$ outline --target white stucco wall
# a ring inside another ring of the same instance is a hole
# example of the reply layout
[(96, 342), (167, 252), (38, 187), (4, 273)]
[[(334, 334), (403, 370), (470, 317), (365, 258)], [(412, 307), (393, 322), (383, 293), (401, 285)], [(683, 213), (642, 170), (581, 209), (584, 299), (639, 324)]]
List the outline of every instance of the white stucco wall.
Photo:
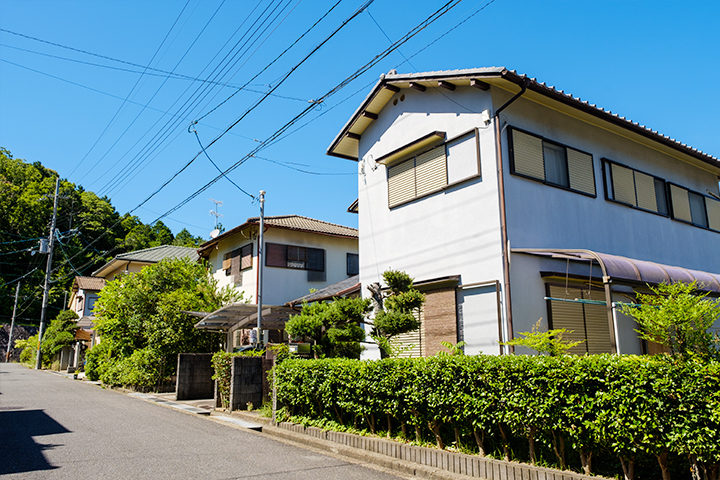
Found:
[[(490, 94), (476, 90), (462, 89), (446, 94), (430, 88), (425, 93), (404, 88), (394, 96), (380, 114), (378, 119), (363, 133), (360, 143), (359, 181), (360, 279), (364, 286), (381, 280), (382, 272), (391, 269), (404, 271), (419, 281), (451, 275), (461, 275), (461, 285), (502, 279), (501, 242), (493, 130), (484, 126), (480, 113), (490, 107)], [(387, 167), (375, 164), (370, 158), (378, 158), (433, 131), (444, 131), (449, 139), (476, 127), (480, 127), (479, 134), (481, 165), (481, 177), (472, 179), (445, 190), (392, 209), (388, 208)], [(478, 291), (463, 291), (458, 300), (468, 353), (498, 353), (497, 317), (489, 322), (483, 312), (496, 312), (496, 294), (482, 289)], [(393, 106), (393, 99), (406, 98)]]
[[(326, 282), (307, 282), (308, 272), (304, 270), (273, 267), (265, 267), (263, 282), (263, 303), (269, 305), (281, 305), (309, 293), (311, 289), (319, 289), (348, 278), (346, 264), (346, 253), (358, 253), (358, 243), (356, 239), (344, 238), (277, 228), (270, 228), (265, 232), (264, 239), (265, 243), (275, 243), (324, 249), (326, 253)], [(257, 302), (257, 238), (244, 238), (241, 233), (220, 241), (217, 249), (213, 249), (208, 260), (220, 287), (232, 284), (232, 276), (227, 276), (222, 269), (222, 260), (224, 254), (252, 242), (253, 246), (253, 267), (243, 271), (242, 286), (234, 287), (243, 294), (245, 299), (249, 299), (252, 304)]]

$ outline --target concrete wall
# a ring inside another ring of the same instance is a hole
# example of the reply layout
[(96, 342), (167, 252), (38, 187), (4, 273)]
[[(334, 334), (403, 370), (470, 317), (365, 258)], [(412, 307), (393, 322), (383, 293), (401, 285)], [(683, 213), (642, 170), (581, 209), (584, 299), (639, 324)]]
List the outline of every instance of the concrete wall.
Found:
[(176, 397), (177, 401), (184, 400), (207, 399), (214, 397), (215, 382), (212, 378), (214, 371), (212, 364), (212, 358), (213, 354), (206, 354), (193, 353), (189, 354), (179, 354), (178, 359), (176, 389)]
[(229, 410), (246, 410), (249, 402), (255, 409), (261, 407), (263, 396), (263, 383), (262, 379), (263, 375), (262, 361), (262, 357), (245, 357), (240, 356), (232, 358), (230, 395), (229, 404)]

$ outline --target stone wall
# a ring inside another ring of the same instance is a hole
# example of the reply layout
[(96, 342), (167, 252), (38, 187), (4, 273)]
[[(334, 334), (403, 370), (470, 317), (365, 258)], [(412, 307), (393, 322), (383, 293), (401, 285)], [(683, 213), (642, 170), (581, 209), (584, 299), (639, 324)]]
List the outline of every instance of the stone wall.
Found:
[(229, 410), (246, 410), (250, 402), (254, 408), (260, 408), (263, 398), (263, 359), (260, 357), (247, 357), (239, 356), (232, 358), (231, 379), (229, 406)]
[(176, 399), (179, 401), (186, 400), (205, 399), (214, 398), (215, 381), (211, 379), (214, 373), (212, 365), (212, 354), (178, 354), (178, 360), (176, 390)]

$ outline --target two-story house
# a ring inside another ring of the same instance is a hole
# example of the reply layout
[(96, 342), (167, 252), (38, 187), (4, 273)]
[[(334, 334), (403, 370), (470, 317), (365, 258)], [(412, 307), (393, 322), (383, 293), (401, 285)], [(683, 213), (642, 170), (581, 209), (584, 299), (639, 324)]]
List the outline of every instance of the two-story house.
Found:
[(679, 280), (698, 280), (705, 290), (720, 294), (720, 160), (714, 157), (559, 90), (501, 67), (409, 74), (390, 73), (382, 77), (330, 145), (327, 154), (359, 162), (358, 202), (350, 208), (359, 214), (360, 280), (363, 286), (380, 281), (380, 273), (389, 268), (408, 272), (427, 296), (417, 337), (422, 356), (438, 352), (441, 341), (467, 341), (466, 353), (503, 353), (500, 343), (530, 329), (541, 318), (543, 327), (573, 329), (570, 339), (586, 340), (574, 352), (643, 353), (648, 348), (637, 338), (635, 321), (620, 314), (615, 302), (632, 302), (637, 291), (646, 291), (646, 285)]
[[(280, 307), (279, 316), (270, 323), (268, 318), (265, 324), (271, 331), (270, 341), (282, 341), (281, 332), (290, 309), (284, 305), (315, 290), (319, 290), (358, 274), (358, 233), (357, 229), (296, 215), (270, 216), (264, 218), (263, 282), (262, 305)], [(203, 244), (197, 250), (200, 257), (208, 262), (219, 287), (231, 286), (243, 295), (243, 300), (256, 305), (258, 298), (258, 266), (259, 218), (255, 217)], [(249, 306), (233, 305), (214, 313), (215, 321), (225, 324), (221, 318), (235, 318), (221, 329), (229, 334), (228, 345), (237, 345), (248, 341), (237, 335), (249, 335), (241, 330), (255, 326), (250, 321), (255, 309)], [(216, 329), (216, 325), (202, 321), (203, 328)]]

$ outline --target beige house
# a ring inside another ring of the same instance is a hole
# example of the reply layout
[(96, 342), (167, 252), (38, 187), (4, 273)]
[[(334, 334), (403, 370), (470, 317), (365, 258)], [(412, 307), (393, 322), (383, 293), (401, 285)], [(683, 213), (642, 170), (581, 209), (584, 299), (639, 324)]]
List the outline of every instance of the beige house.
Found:
[(99, 269), (92, 273), (92, 277), (101, 277), (108, 281), (112, 281), (120, 274), (139, 272), (143, 267), (157, 263), (162, 260), (168, 258), (188, 258), (194, 261), (198, 259), (196, 248), (167, 245), (159, 246), (126, 253), (118, 255)]

